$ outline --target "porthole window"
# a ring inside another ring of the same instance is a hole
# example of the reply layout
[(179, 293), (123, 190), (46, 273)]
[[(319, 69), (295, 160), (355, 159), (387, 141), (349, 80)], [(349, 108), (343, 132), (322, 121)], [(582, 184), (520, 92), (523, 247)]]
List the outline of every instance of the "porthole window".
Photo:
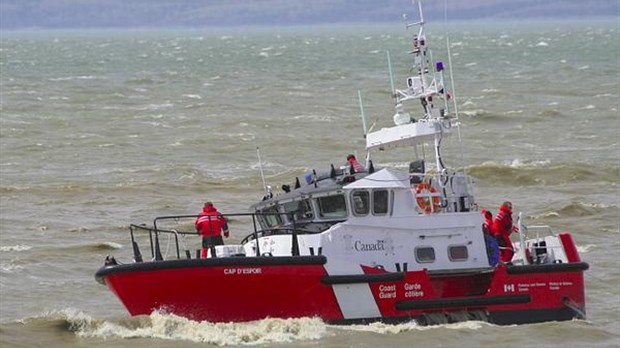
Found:
[(425, 247), (416, 247), (415, 250), (415, 257), (417, 262), (420, 263), (430, 263), (434, 262), (436, 258), (435, 255), (435, 251), (433, 247), (429, 247), (423, 246)]
[(364, 190), (360, 190), (358, 191), (354, 191), (351, 196), (351, 206), (352, 204), (354, 214), (358, 216), (363, 216), (369, 214), (369, 192)]
[(448, 251), (449, 259), (452, 261), (466, 261), (468, 258), (468, 251), (467, 246), (463, 245), (458, 245), (454, 246), (449, 246)]

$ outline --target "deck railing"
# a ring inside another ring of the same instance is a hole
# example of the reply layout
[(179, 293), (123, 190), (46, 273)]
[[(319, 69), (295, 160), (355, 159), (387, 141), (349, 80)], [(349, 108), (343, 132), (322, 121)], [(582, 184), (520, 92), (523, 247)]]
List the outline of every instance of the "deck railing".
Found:
[[(192, 259), (192, 251), (185, 240), (187, 236), (195, 237), (200, 240), (200, 234), (195, 230), (194, 221), (199, 215), (176, 215), (172, 216), (161, 216), (154, 219), (151, 227), (144, 224), (131, 224), (129, 228), (132, 248), (135, 262), (143, 262), (143, 257), (138, 240), (138, 234), (143, 233), (147, 234), (150, 248), (151, 260), (160, 261), (167, 259), (180, 259), (184, 257), (188, 259)], [(257, 241), (259, 237), (269, 235), (282, 234), (291, 235), (292, 241), (291, 255), (299, 256), (299, 247), (297, 235), (309, 232), (296, 228), (294, 221), (292, 226), (265, 229), (261, 229), (258, 219), (268, 215), (282, 215), (286, 213), (237, 213), (235, 214), (222, 214), (229, 222), (233, 221), (235, 226), (241, 227), (251, 225), (251, 232), (246, 234), (242, 239), (241, 244), (255, 241), (256, 256), (261, 256), (260, 247)], [(200, 256), (201, 247), (196, 250), (196, 259)], [(169, 257), (171, 245), (173, 245), (173, 256)], [(165, 252), (162, 254), (162, 244), (165, 240)], [(245, 223), (239, 223), (241, 219), (246, 219)], [(213, 216), (208, 219), (217, 218)]]
[[(563, 250), (563, 245), (547, 245), (544, 238), (549, 236), (554, 237), (556, 236), (549, 225), (535, 225), (525, 226), (522, 221), (523, 221), (522, 213), (519, 213), (517, 223), (519, 235), (519, 248), (520, 258), (519, 262), (525, 265), (535, 263), (546, 263), (544, 259), (540, 259), (542, 254), (548, 255), (550, 249), (556, 249)], [(528, 250), (530, 250), (531, 255), (527, 255)], [(528, 245), (528, 240), (532, 244)]]

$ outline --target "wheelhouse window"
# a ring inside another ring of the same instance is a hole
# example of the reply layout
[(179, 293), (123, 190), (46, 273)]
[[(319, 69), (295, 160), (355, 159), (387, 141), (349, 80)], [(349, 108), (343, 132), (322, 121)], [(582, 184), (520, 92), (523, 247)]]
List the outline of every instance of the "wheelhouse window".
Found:
[(353, 209), (354, 214), (358, 216), (366, 216), (369, 212), (369, 192), (364, 190), (359, 190), (353, 192), (351, 196), (351, 201)]
[(419, 263), (431, 263), (435, 261), (436, 257), (434, 248), (429, 246), (423, 246), (419, 247), (416, 247), (414, 251), (416, 260)]
[(319, 213), (320, 217), (325, 218), (347, 218), (347, 212), (346, 203), (344, 195), (340, 194), (338, 195), (329, 196), (321, 197), (317, 198), (317, 202), (319, 207)]
[(299, 202), (298, 210), (296, 216), (296, 220), (310, 220), (314, 218), (314, 214), (312, 208), (311, 200), (309, 199), (305, 199)]
[(262, 219), (265, 225), (264, 227), (273, 227), (277, 226), (282, 225), (282, 221), (281, 217), (278, 213), (277, 206), (272, 206), (261, 211), (262, 215)]
[(297, 200), (294, 201), (284, 202), (281, 205), (281, 211), (286, 214), (286, 218), (288, 223), (293, 223), (293, 221), (297, 221), (310, 220), (313, 218), (313, 214), (312, 205), (309, 199), (306, 199), (301, 201)]
[(388, 205), (389, 191), (385, 190), (373, 190), (373, 215), (384, 215), (388, 213)]
[(300, 203), (299, 201), (289, 201), (291, 202), (286, 202), (281, 204), (281, 208), (282, 212), (286, 213), (286, 219), (290, 222), (291, 222), (296, 219), (296, 215), (298, 211)]
[(453, 245), (455, 246), (450, 246), (448, 247), (448, 251), (449, 259), (452, 261), (466, 261), (468, 258), (468, 251), (467, 246), (463, 245)]

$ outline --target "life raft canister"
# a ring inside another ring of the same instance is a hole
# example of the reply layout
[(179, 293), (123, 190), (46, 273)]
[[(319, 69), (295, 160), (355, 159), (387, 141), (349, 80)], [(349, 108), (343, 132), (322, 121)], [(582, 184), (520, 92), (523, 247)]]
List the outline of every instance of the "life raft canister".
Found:
[(439, 212), (441, 209), (440, 197), (436, 194), (437, 190), (426, 182), (422, 182), (415, 186), (415, 193), (416, 199), (418, 206), (424, 213), (429, 214), (433, 212)]

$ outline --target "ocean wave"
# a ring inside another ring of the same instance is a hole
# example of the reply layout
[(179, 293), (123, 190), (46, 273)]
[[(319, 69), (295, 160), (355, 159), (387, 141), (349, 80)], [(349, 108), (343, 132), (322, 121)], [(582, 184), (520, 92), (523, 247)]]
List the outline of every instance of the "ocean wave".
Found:
[(95, 250), (113, 250), (122, 249), (123, 247), (121, 244), (113, 242), (101, 242), (90, 246), (88, 247)]
[(12, 246), (0, 246), (0, 252), (18, 252), (30, 250), (32, 247), (33, 246), (23, 245), (16, 245)]
[(198, 94), (183, 94), (182, 97), (190, 99), (204, 99)]
[(72, 252), (70, 253), (83, 251), (86, 252), (93, 252), (106, 251), (122, 249), (123, 247), (122, 245), (114, 242), (96, 242), (91, 244), (77, 245), (70, 245), (59, 249)]
[(579, 217), (597, 215), (608, 209), (612, 209), (617, 210), (618, 206), (614, 205), (609, 205), (593, 203), (589, 203), (577, 201), (570, 201), (561, 206), (558, 212), (560, 216), (566, 216)]
[(550, 109), (542, 109), (538, 114), (542, 116), (559, 116), (563, 114), (558, 110), (554, 108)]
[(7, 263), (0, 263), (0, 274), (4, 273), (5, 274), (10, 274), (14, 273), (23, 269), (23, 266), (15, 264), (13, 261), (11, 261)]
[(257, 321), (240, 323), (221, 323), (199, 322), (173, 315), (155, 312), (148, 316), (140, 316), (117, 320), (105, 320), (95, 318), (81, 311), (73, 309), (64, 309), (45, 313), (41, 315), (20, 320), (23, 324), (36, 327), (51, 327), (61, 330), (73, 332), (77, 337), (106, 339), (115, 338), (127, 339), (140, 338), (152, 338), (166, 340), (181, 340), (222, 346), (227, 345), (255, 345), (285, 343), (297, 341), (317, 340), (328, 335), (327, 326), (320, 319), (312, 318), (286, 319), (266, 319)]
[[(534, 220), (542, 220), (550, 218), (577, 217), (595, 216), (603, 213), (608, 210), (612, 210), (617, 213), (618, 205), (610, 204), (591, 203), (573, 200), (568, 202), (559, 204), (559, 210), (557, 208), (528, 217)], [(558, 205), (555, 203), (554, 207)]]
[(615, 184), (620, 173), (620, 169), (605, 164), (597, 165), (586, 165), (574, 163), (553, 163), (548, 160), (536, 161), (524, 161), (517, 159), (503, 163), (491, 162), (487, 162), (477, 165), (467, 167), (468, 172), (477, 179), (490, 183), (506, 185), (513, 184), (519, 186), (548, 185), (585, 182), (592, 183), (606, 182)]
[(50, 78), (49, 81), (56, 82), (64, 81), (81, 80), (89, 80), (106, 79), (106, 78), (101, 76), (85, 75), (81, 75), (79, 76), (73, 76), (54, 78)]
[(591, 250), (596, 248), (597, 246), (593, 244), (588, 244), (586, 245), (581, 245), (577, 246), (577, 249), (580, 254), (584, 254), (589, 252)]
[(497, 115), (493, 114), (491, 114), (487, 111), (483, 109), (474, 109), (470, 110), (464, 110), (460, 111), (460, 114), (468, 117), (475, 118), (481, 118), (488, 119), (495, 118), (500, 119), (501, 117)]

